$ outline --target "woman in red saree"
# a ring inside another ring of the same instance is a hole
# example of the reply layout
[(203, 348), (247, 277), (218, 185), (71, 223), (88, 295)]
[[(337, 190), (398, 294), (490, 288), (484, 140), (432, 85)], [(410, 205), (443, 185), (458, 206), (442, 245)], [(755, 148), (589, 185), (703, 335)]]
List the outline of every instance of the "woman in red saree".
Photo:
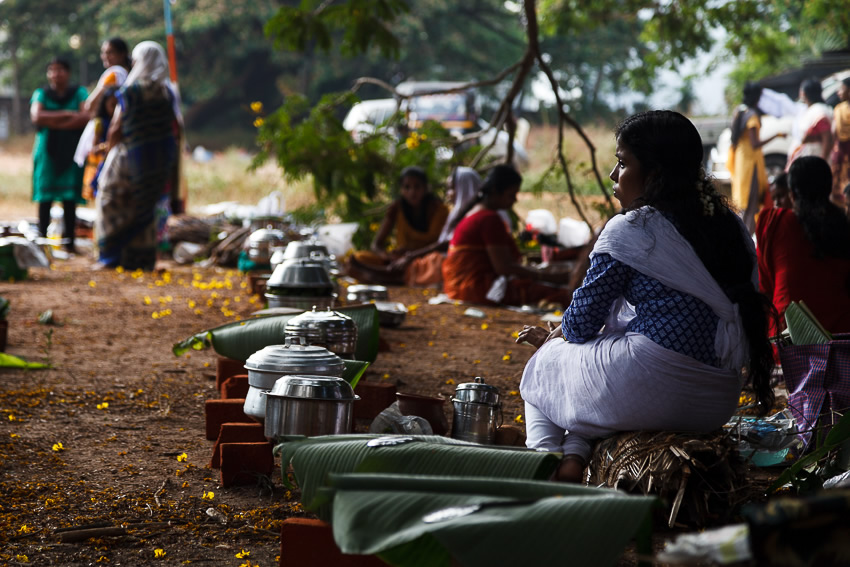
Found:
[(470, 207), (456, 228), (449, 246), (448, 255), (442, 266), (444, 291), (449, 298), (476, 303), (518, 305), (534, 304), (541, 301), (558, 303), (563, 306), (569, 305), (572, 289), (546, 284), (567, 284), (571, 275), (562, 273), (549, 273), (521, 264), (522, 256), (498, 211), (508, 209), (515, 203), (523, 179), (512, 166), (500, 165), (493, 169), (481, 187), (478, 198), (471, 203)]
[[(827, 330), (834, 333), (850, 331), (850, 223), (842, 210), (829, 201), (833, 181), (827, 161), (815, 156), (803, 156), (794, 161), (788, 173), (794, 208), (774, 208), (763, 211), (758, 220), (756, 232), (757, 237), (759, 280), (761, 289), (772, 301), (781, 316), (791, 301), (804, 301)], [(781, 329), (771, 328), (771, 334), (777, 334)]]

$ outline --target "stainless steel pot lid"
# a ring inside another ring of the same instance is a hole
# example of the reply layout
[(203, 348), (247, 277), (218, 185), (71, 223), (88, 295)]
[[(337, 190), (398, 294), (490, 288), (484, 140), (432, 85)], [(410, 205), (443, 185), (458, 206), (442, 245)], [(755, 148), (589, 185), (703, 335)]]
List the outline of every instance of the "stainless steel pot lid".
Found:
[(336, 401), (346, 401), (360, 399), (354, 393), (349, 383), (340, 377), (334, 377), (311, 375), (286, 375), (278, 379), (271, 390), (265, 395), (273, 397)]
[(325, 374), (337, 376), (341, 376), (344, 370), (344, 363), (342, 359), (324, 347), (307, 345), (301, 337), (295, 337), (287, 336), (283, 345), (270, 345), (254, 353), (248, 358), (244, 367), (249, 370), (279, 372), (283, 374)]
[(482, 377), (476, 377), (474, 382), (459, 384), (456, 389), (456, 396), (452, 401), (479, 403), (491, 405), (497, 405), (499, 402), (499, 390), (494, 386), (486, 384)]
[(322, 262), (306, 258), (298, 258), (286, 260), (277, 266), (267, 282), (267, 289), (282, 288), (299, 288), (316, 289), (315, 295), (321, 295), (322, 291), (334, 289), (326, 266)]
[(352, 329), (356, 332), (356, 323), (352, 318), (342, 313), (335, 311), (328, 307), (325, 311), (315, 309), (308, 311), (289, 320), (285, 327), (285, 332), (296, 331), (321, 330), (326, 333), (332, 332), (335, 330), (341, 330)]
[(293, 241), (288, 244), (283, 255), (284, 260), (295, 258), (309, 257), (318, 257), (313, 254), (317, 253), (325, 258), (331, 256), (326, 246), (315, 240), (308, 240), (306, 241)]

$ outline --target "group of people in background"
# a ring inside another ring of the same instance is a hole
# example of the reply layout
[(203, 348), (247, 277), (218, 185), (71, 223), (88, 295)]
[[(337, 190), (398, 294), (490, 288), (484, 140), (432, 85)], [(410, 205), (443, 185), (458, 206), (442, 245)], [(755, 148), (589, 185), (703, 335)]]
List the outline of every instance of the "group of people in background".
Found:
[(130, 52), (126, 42), (116, 37), (103, 42), (100, 55), (105, 69), (90, 95), (86, 88), (72, 84), (70, 63), (61, 57), (54, 58), (47, 66), (47, 86), (36, 90), (31, 101), (31, 119), (37, 130), (33, 154), (33, 200), (38, 203), (40, 235), (47, 236), (52, 203), (59, 200), (63, 205), (63, 248), (75, 254), (76, 205), (94, 199), (96, 210), (95, 235), (98, 252), (98, 267), (123, 267), (127, 269), (153, 269), (164, 234), (165, 220), (179, 204), (178, 185), (179, 150), (182, 133), (182, 119), (177, 91), (169, 79), (168, 61), (164, 49), (154, 41), (142, 41)]
[[(785, 171), (768, 181), (761, 148), (774, 138), (760, 138), (762, 105), (771, 107), (789, 103), (771, 92), (766, 98), (759, 85), (747, 84), (744, 90), (743, 102), (733, 119), (729, 170), (732, 174), (732, 194), (734, 202), (740, 207), (744, 221), (757, 243), (760, 288), (771, 300), (780, 317), (791, 301), (803, 301), (826, 328), (833, 333), (850, 332), (850, 173), (850, 78), (845, 78), (839, 86), (837, 94), (841, 102), (833, 110), (824, 102), (820, 80), (808, 79), (801, 84), (792, 133), (792, 138)], [(771, 334), (778, 334), (784, 326), (781, 318), (771, 324)]]
[(399, 195), (389, 206), (369, 250), (355, 251), (347, 261), (347, 272), (362, 282), (420, 287), (441, 287), (450, 299), (483, 304), (525, 305), (546, 302), (565, 307), (570, 301), (574, 277), (568, 273), (548, 271), (526, 265), (512, 234), (512, 221), (509, 213), (517, 199), (522, 181), (521, 175), (511, 165), (496, 165), (483, 181), (474, 168), (457, 167), (448, 180), (446, 198), (453, 206), (450, 211), (430, 190), (426, 173), (418, 167), (409, 167), (401, 172)]

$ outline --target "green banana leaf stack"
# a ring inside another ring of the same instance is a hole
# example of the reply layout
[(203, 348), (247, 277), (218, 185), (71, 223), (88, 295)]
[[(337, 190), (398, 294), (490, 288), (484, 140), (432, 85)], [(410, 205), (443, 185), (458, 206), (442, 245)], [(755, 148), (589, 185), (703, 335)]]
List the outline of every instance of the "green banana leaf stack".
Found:
[(639, 551), (650, 553), (651, 511), (657, 502), (654, 497), (634, 496), (612, 490), (545, 482), (558, 465), (560, 455), (517, 448), (485, 446), (437, 436), (395, 436), (351, 435), (288, 439), (274, 449), (280, 455), (284, 483), (290, 485), (286, 472), (289, 464), (301, 492), (304, 507), (332, 525), (335, 541), (344, 553), (376, 554), (388, 564), (403, 567), (450, 566), (453, 560), (465, 566), (565, 564), (578, 565), (615, 565), (629, 541), (637, 537)]

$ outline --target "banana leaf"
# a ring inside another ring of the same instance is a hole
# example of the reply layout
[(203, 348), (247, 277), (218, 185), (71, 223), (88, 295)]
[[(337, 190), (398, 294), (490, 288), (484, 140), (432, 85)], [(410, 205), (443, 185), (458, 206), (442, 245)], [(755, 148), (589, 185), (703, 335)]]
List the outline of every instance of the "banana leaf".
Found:
[(42, 369), (53, 368), (49, 364), (33, 362), (29, 362), (16, 356), (4, 353), (0, 353), (0, 368), (14, 368), (37, 369)]
[(651, 509), (658, 501), (653, 497), (628, 495), (618, 491), (539, 481), (484, 478), (345, 474), (331, 476), (330, 485), (334, 492), (332, 525), (335, 541), (344, 554), (377, 554), (387, 563), (400, 567), (451, 566), (452, 560), (469, 567), (500, 565), (615, 565), (629, 541), (639, 535), (648, 536), (647, 527), (651, 527)]
[[(330, 473), (372, 472), (427, 475), (532, 479), (544, 479), (549, 477), (559, 462), (559, 454), (534, 451), (520, 448), (484, 446), (439, 436), (357, 436), (316, 437), (286, 442), (276, 447), (274, 452), (280, 454), (283, 482), (288, 485), (287, 465), (291, 464), (296, 481), (301, 490), (302, 505), (326, 521), (330, 521), (331, 513), (330, 498), (333, 494), (326, 490)], [(370, 446), (369, 442), (379, 438), (397, 441), (406, 439), (411, 441), (393, 445)]]
[[(181, 356), (190, 350), (202, 350), (212, 347), (219, 355), (237, 360), (245, 360), (257, 351), (267, 346), (283, 343), (286, 325), (290, 319), (299, 314), (286, 314), (259, 317), (233, 322), (197, 333), (173, 345), (172, 352), (177, 356)], [(379, 337), (378, 310), (372, 303), (335, 310), (350, 317), (355, 321), (358, 335), (355, 360), (373, 362), (377, 357)]]
[(370, 364), (369, 362), (354, 360), (348, 360), (343, 360), (344, 365), (344, 369), (342, 377), (345, 380), (351, 385), (352, 389), (355, 388), (360, 379)]
[(807, 307), (803, 301), (798, 302), (791, 302), (786, 309), (785, 313), (785, 317), (792, 344), (796, 345), (817, 344), (825, 344), (832, 340), (832, 335), (828, 332)]

